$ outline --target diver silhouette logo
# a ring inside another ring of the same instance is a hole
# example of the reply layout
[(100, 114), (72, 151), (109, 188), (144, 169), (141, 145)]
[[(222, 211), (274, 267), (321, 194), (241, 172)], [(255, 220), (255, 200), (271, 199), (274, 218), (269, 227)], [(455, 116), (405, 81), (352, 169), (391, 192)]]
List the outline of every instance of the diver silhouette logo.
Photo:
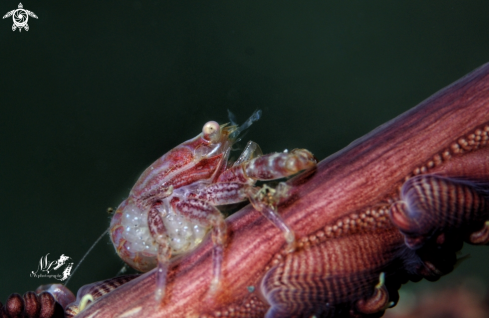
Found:
[[(48, 261), (48, 257), (49, 253), (40, 259), (36, 272), (32, 271), (30, 275), (32, 277), (40, 278), (45, 277), (49, 277), (57, 279), (63, 281), (67, 279), (71, 274), (71, 270), (73, 266), (73, 263), (67, 263), (71, 258), (62, 254), (58, 260), (52, 261)], [(62, 274), (54, 273), (50, 274), (50, 271), (56, 271), (61, 268), (63, 268)]]
[(22, 29), (23, 27), (27, 32), (29, 29), (29, 27), (27, 23), (28, 21), (28, 17), (30, 16), (34, 18), (38, 19), (37, 15), (35, 14), (31, 11), (23, 9), (23, 7), (22, 3), (19, 3), (18, 8), (11, 11), (10, 11), (3, 16), (3, 19), (7, 18), (11, 16), (12, 16), (14, 24), (12, 26), (12, 31), (14, 31), (18, 28), (20, 33)]

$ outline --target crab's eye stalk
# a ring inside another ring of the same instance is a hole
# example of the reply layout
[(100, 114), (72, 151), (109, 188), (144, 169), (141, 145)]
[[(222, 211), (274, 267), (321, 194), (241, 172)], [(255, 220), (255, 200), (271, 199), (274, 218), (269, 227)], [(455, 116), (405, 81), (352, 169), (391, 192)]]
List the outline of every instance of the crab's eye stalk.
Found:
[(203, 138), (212, 142), (218, 142), (220, 138), (220, 127), (218, 123), (214, 121), (208, 121), (203, 127)]

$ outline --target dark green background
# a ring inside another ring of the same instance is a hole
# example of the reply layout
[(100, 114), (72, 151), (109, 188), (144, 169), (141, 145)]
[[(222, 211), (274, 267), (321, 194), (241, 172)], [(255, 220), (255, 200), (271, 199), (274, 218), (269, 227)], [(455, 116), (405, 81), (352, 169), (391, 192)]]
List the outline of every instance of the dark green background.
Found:
[[(38, 15), (38, 20), (29, 18), (29, 32), (11, 32), (12, 18), (0, 20), (0, 160), (1, 232), (0, 298), (3, 302), (10, 293), (31, 290), (50, 281), (28, 277), (36, 269), (40, 257), (50, 252), (51, 261), (63, 254), (73, 257), (75, 264), (109, 223), (107, 207), (116, 207), (124, 198), (142, 170), (158, 157), (176, 145), (200, 133), (202, 125), (208, 120), (227, 121), (227, 108), (235, 113), (241, 123), (256, 109), (263, 109), (263, 118), (251, 127), (246, 137), (259, 143), (265, 152), (302, 147), (310, 149), (321, 159), (341, 149), (357, 138), (415, 105), (432, 94), (489, 60), (489, 1), (147, 1), (33, 1), (23, 2), (24, 7)], [(70, 284), (76, 290), (80, 285), (113, 276), (122, 265), (107, 237), (85, 261)], [(487, 249), (477, 248), (457, 272), (486, 277)], [(0, 16), (17, 7), (17, 1), (1, 1)]]

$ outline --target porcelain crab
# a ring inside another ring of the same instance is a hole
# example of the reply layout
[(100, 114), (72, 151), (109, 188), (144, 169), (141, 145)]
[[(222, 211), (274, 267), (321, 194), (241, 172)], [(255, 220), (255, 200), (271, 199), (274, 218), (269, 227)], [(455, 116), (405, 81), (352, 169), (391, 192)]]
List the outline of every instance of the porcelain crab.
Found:
[(219, 288), (223, 255), (223, 248), (226, 241), (226, 224), (223, 216), (216, 206), (232, 204), (248, 200), (284, 233), (289, 250), (293, 250), (295, 240), (293, 232), (284, 222), (277, 212), (277, 206), (281, 198), (287, 196), (287, 185), (281, 182), (276, 188), (254, 186), (257, 180), (270, 180), (283, 178), (316, 166), (316, 160), (308, 150), (302, 149), (263, 155), (258, 145), (250, 140), (237, 160), (231, 164), (229, 157), (231, 148), (240, 133), (260, 117), (260, 111), (256, 111), (243, 125), (220, 125), (214, 121), (207, 122), (203, 127), (202, 133), (172, 149), (157, 160), (144, 171), (130, 192), (128, 198), (121, 203), (113, 216), (110, 227), (111, 239), (119, 256), (129, 265), (137, 270), (144, 272), (157, 267), (156, 300), (160, 300), (164, 297), (168, 266), (172, 256), (193, 250), (203, 240), (206, 233), (211, 230), (213, 245), (213, 274), (211, 292)]

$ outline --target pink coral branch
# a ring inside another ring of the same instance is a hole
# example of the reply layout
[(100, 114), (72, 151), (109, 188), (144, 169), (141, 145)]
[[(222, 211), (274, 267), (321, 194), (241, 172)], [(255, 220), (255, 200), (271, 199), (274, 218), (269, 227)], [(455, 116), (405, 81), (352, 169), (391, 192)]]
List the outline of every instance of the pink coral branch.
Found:
[[(399, 189), (406, 179), (414, 175), (431, 172), (489, 181), (489, 146), (458, 153), (452, 144), (489, 124), (489, 64), (486, 64), (429, 98), (414, 108), (383, 125), (343, 149), (320, 162), (316, 171), (299, 176), (289, 182), (292, 186), (289, 199), (279, 206), (279, 211), (302, 243), (295, 255), (284, 254), (284, 236), (249, 205), (227, 219), (229, 238), (223, 261), (223, 290), (213, 295), (208, 294), (212, 276), (212, 242), (208, 239), (194, 252), (172, 262), (168, 278), (167, 295), (161, 304), (154, 301), (155, 271), (149, 272), (102, 297), (76, 317), (189, 317), (240, 314), (245, 317), (261, 316), (278, 301), (260, 287), (265, 276), (270, 278), (277, 273), (271, 271), (274, 266), (286, 266), (286, 259), (304, 259), (309, 250), (311, 254), (305, 270), (311, 271), (328, 268), (336, 275), (342, 271), (348, 277), (357, 277), (364, 269), (376, 274), (381, 270), (389, 275), (386, 281), (393, 280), (397, 274), (417, 272), (401, 265), (389, 272), (389, 265), (400, 257), (392, 251), (399, 249), (407, 251), (403, 243), (403, 235), (385, 218), (374, 219), (371, 227), (353, 231), (343, 227), (343, 232), (332, 232), (344, 223), (339, 222), (379, 206), (380, 211), (398, 197)], [(368, 247), (369, 242), (375, 242), (375, 248), (364, 251), (369, 262), (377, 264), (375, 268), (361, 267), (357, 261), (350, 261), (357, 254), (339, 253), (341, 264), (331, 264), (328, 255), (333, 255), (340, 248), (352, 248), (361, 243)], [(352, 299), (339, 300), (338, 305), (362, 309), (369, 308), (356, 306), (358, 300), (372, 296), (376, 281), (369, 281), (363, 293), (350, 292)], [(324, 259), (315, 261), (321, 251), (328, 251)], [(357, 288), (346, 284), (340, 292), (349, 293), (348, 288)]]

